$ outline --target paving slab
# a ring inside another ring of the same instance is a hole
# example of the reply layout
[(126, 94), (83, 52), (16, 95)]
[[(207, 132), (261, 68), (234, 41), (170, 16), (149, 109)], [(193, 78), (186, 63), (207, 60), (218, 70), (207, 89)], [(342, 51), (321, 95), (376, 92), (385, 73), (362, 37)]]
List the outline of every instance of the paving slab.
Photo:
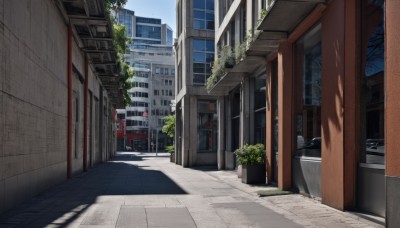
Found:
[(125, 227), (147, 227), (147, 218), (145, 208), (141, 207), (129, 206), (121, 206), (117, 223), (116, 227), (120, 228)]
[(189, 212), (186, 208), (147, 208), (146, 211), (148, 223), (149, 228), (150, 227), (180, 227), (185, 228), (196, 227), (196, 226)]

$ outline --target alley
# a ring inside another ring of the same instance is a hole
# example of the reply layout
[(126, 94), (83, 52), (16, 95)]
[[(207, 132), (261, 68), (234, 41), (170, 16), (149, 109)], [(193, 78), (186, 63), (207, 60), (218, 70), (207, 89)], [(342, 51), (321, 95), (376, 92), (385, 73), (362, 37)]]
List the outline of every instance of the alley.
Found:
[(44, 192), (27, 201), (19, 207), (0, 216), (0, 227), (368, 227), (379, 226), (349, 214), (337, 211), (311, 199), (299, 195), (277, 196), (261, 198), (255, 194), (255, 190), (268, 188), (264, 187), (249, 186), (241, 183), (233, 171), (217, 171), (205, 168), (197, 169), (189, 169), (170, 163), (168, 154), (160, 154), (156, 158), (155, 154), (139, 153), (120, 153), (113, 159), (92, 169), (87, 173), (77, 175), (71, 179)]

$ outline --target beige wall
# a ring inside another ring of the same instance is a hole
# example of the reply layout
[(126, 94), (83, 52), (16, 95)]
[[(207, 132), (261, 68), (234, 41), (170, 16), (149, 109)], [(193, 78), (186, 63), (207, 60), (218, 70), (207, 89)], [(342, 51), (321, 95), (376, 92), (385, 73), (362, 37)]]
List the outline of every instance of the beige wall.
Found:
[(25, 199), (66, 178), (66, 134), (67, 120), (67, 84), (66, 80), (67, 44), (67, 29), (53, 1), (43, 0), (35, 0), (6, 1), (0, 0), (0, 48), (1, 52), (0, 71), (0, 139), (0, 208), (0, 212), (12, 207)]

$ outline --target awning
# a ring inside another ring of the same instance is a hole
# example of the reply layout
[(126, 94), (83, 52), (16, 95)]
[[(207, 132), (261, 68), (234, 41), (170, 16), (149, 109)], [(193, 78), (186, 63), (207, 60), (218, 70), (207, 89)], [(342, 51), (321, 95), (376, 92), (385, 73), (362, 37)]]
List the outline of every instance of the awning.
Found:
[(234, 89), (238, 85), (239, 85), (242, 80), (242, 76), (247, 76), (265, 63), (265, 57), (259, 56), (246, 56), (238, 63), (232, 68), (225, 69), (227, 72), (208, 92), (211, 95), (224, 95), (228, 94), (230, 90)]
[(96, 74), (100, 79), (103, 85), (106, 90), (112, 104), (117, 108), (124, 108), (122, 92), (120, 88), (119, 75), (119, 68), (117, 64), (117, 58), (113, 41), (113, 31), (112, 24), (106, 17), (104, 0), (59, 0), (64, 11), (69, 20), (73, 30), (74, 35), (77, 39), (80, 49), (88, 56), (90, 63), (95, 71)]
[(268, 8), (267, 13), (265, 17), (257, 29), (260, 30), (274, 32), (284, 32), (288, 33), (292, 32), (295, 27), (320, 3), (325, 3), (327, 0), (274, 0)]

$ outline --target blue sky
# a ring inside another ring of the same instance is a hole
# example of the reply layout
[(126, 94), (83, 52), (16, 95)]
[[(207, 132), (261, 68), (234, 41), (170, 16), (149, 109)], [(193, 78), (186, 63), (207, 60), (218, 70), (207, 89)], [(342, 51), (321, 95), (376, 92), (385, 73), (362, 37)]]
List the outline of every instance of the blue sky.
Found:
[(176, 23), (175, 8), (176, 0), (128, 0), (125, 6), (127, 9), (135, 11), (135, 15), (140, 16), (146, 17), (161, 18), (162, 22), (168, 24), (172, 28), (174, 32), (175, 37), (175, 28)]

